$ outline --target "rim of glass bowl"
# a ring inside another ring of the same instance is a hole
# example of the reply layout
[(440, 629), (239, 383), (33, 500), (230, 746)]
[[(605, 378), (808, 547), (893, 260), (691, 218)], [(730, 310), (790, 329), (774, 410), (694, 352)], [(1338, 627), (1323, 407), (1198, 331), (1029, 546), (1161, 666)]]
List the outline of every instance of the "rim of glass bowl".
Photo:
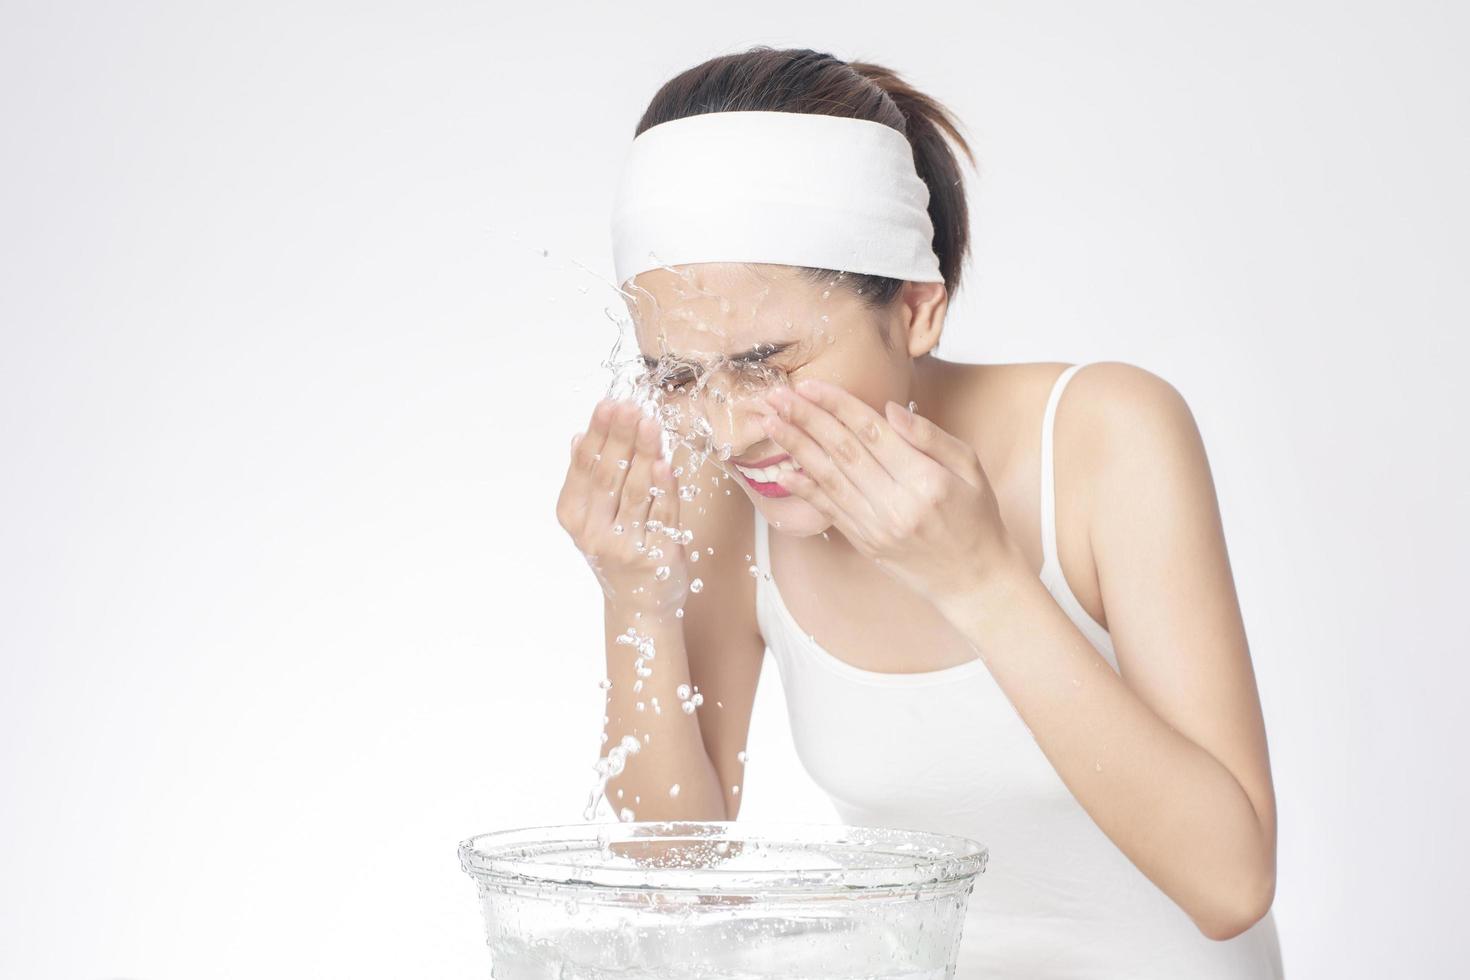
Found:
[[(606, 822), (515, 828), (474, 836), (459, 843), (460, 867), (480, 880), (508, 886), (567, 886), (684, 893), (761, 894), (818, 892), (827, 887), (842, 891), (909, 891), (959, 882), (985, 871), (989, 848), (969, 838), (907, 829), (792, 822), (651, 821), (615, 823)], [(879, 865), (841, 868), (786, 866), (767, 869), (671, 866), (605, 867), (565, 860), (566, 855), (637, 840), (662, 841), (729, 841), (856, 848)]]

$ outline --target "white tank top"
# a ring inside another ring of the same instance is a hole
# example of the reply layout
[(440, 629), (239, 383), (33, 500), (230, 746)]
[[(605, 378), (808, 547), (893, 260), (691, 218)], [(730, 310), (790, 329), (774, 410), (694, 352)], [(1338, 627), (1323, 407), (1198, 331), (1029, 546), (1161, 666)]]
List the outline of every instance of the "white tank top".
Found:
[[(757, 622), (781, 675), (796, 753), (809, 776), (827, 793), (844, 823), (958, 834), (986, 844), (991, 857), (970, 898), (956, 977), (965, 980), (984, 978), (1154, 980), (1279, 980), (1283, 974), (1273, 913), (1230, 941), (1212, 941), (1114, 845), (1073, 797), (981, 660), (918, 674), (873, 672), (842, 661), (822, 648), (792, 617), (770, 573), (767, 522), (756, 510)], [(1040, 578), (1061, 607), (1106, 660), (1119, 670), (1108, 632), (1087, 614), (1066, 583), (1056, 552), (1052, 431), (1059, 397), (1080, 363), (1060, 373), (1046, 406), (1041, 433), (1041, 526), (1045, 558)]]

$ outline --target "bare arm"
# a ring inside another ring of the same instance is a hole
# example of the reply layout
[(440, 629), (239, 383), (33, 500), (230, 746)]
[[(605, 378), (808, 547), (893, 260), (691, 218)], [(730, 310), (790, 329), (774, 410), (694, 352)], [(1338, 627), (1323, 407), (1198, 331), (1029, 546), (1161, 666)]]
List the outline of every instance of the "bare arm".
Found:
[[(1068, 789), (1101, 830), (1211, 938), (1228, 940), (1266, 915), (1275, 890), (1275, 817), (1261, 714), (1205, 449), (1188, 406), (1167, 382), (1132, 365), (1109, 363), (1085, 372), (1062, 399), (1056, 435), (1070, 473), (1059, 474), (1057, 494), (1085, 499), (1084, 523), (1066, 538), (1089, 559), (1078, 574), (1096, 573), (1121, 672), (1114, 671), (1047, 591), (999, 519), (973, 449), (929, 423), (914, 426), (908, 437), (932, 449), (928, 482), (891, 514), (854, 521), (852, 502), (884, 484), (876, 471), (885, 467), (861, 446), (872, 443), (898, 467), (872, 409), (834, 385), (813, 381), (810, 402), (784, 391), (767, 392), (773, 412), (766, 428), (798, 457), (824, 463), (791, 480), (879, 561), (905, 575), (966, 635)], [(916, 570), (914, 538), (929, 532), (922, 544), (945, 568)], [(945, 539), (967, 534), (962, 547), (944, 552), (932, 531), (947, 520)], [(969, 526), (952, 520), (960, 502), (971, 508)], [(953, 466), (943, 478), (931, 466), (948, 456)], [(913, 522), (919, 513), (935, 521), (926, 527)]]
[[(656, 534), (644, 538), (664, 551), (663, 558), (631, 560), (626, 543), (639, 519), (638, 498), (656, 470), (657, 429), (647, 421), (640, 432), (619, 432), (616, 415), (605, 418), (607, 433), (600, 432), (595, 421), (573, 458), (572, 473), (588, 472), (582, 483), (570, 478), (558, 508), (563, 523), (597, 568), (604, 587), (604, 642), (607, 658), (607, 747), (632, 737), (639, 748), (607, 784), (607, 798), (615, 811), (631, 810), (637, 820), (733, 820), (739, 810), (744, 750), (764, 648), (756, 624), (754, 585), (740, 556), (751, 551), (751, 507), (743, 494), (725, 494), (725, 485), (715, 485), (713, 463), (696, 473), (687, 453), (675, 454), (682, 482), (699, 489), (693, 500), (681, 502), (674, 487), (646, 514), (693, 533), (688, 546)], [(594, 505), (605, 494), (621, 495), (620, 508)], [(670, 570), (666, 580), (653, 580), (653, 571), (661, 563)], [(632, 573), (615, 568), (619, 553)], [(701, 701), (692, 711), (684, 711), (684, 701)], [(702, 589), (686, 591), (693, 579), (700, 579)]]
[(1111, 362), (1080, 373), (1057, 410), (1059, 457), (1080, 460), (1070, 489), (1059, 471), (1058, 493), (1087, 493), (1092, 501), (1089, 535), (1121, 676), (1109, 667), (1019, 558), (956, 616), (1065, 784), (1106, 835), (1212, 939), (1231, 939), (1267, 913), (1275, 893), (1275, 811), (1263, 720), (1205, 450), (1189, 409), (1172, 385), (1140, 368)]
[[(678, 688), (692, 684), (682, 622), (671, 614), (662, 615), (604, 601), (607, 676), (613, 681), (606, 700), (608, 746), (616, 745), (625, 735), (631, 735), (641, 744), (637, 754), (629, 756), (622, 772), (608, 780), (606, 794), (615, 811), (630, 809), (638, 820), (723, 820), (726, 812), (718, 773), (707, 756), (696, 715), (682, 711)], [(619, 642), (631, 626), (639, 638), (652, 642), (655, 657), (645, 662), (652, 672), (641, 678), (636, 675), (637, 647)]]

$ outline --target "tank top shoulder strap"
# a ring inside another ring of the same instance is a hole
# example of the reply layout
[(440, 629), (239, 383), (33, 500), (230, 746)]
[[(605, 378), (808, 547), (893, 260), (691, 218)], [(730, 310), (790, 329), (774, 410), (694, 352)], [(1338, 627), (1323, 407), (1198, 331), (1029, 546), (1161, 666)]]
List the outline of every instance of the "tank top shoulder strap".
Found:
[(1053, 435), (1056, 411), (1063, 391), (1070, 379), (1084, 364), (1079, 363), (1067, 367), (1054, 382), (1044, 413), (1040, 452), (1040, 523), (1043, 551), (1043, 567), (1060, 568), (1057, 545), (1055, 515), (1054, 442)]

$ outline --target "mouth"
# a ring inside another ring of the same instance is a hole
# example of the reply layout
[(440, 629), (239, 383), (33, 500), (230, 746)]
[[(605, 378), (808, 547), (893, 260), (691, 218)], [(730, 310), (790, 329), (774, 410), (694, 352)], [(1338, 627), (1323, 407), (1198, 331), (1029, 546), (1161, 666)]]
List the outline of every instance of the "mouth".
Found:
[(731, 463), (734, 467), (755, 491), (765, 496), (777, 497), (789, 495), (790, 491), (779, 485), (783, 474), (802, 471), (802, 467), (788, 454), (781, 454), (761, 461), (763, 465), (753, 466)]

